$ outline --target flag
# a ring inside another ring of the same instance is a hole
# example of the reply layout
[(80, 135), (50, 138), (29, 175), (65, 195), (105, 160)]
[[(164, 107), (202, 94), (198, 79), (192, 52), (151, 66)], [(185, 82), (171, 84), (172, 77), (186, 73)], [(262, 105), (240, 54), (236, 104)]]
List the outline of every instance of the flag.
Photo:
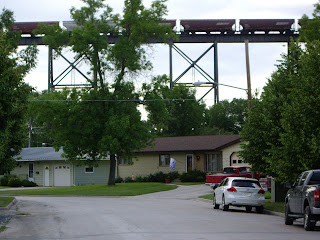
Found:
[(171, 158), (170, 161), (170, 167), (172, 171), (174, 171), (176, 166), (176, 160), (173, 158)]

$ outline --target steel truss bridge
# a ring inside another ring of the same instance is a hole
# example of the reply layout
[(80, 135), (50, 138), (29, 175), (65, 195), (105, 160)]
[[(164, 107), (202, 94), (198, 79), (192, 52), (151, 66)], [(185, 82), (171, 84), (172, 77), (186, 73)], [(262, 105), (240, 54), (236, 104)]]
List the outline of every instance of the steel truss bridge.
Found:
[[(300, 22), (294, 19), (242, 19), (238, 20), (234, 19), (184, 19), (182, 20), (163, 20), (159, 24), (169, 24), (179, 37), (169, 43), (169, 72), (171, 87), (174, 87), (189, 70), (194, 69), (207, 79), (207, 83), (210, 88), (206, 94), (201, 99), (214, 89), (214, 97), (215, 103), (219, 102), (219, 85), (229, 86), (218, 82), (218, 43), (225, 43), (289, 43), (292, 39), (296, 39), (299, 35), (298, 29)], [(46, 23), (50, 25), (60, 24), (70, 32), (76, 27), (75, 23), (71, 21), (58, 22), (57, 20), (50, 22), (17, 22), (13, 24), (11, 31), (21, 31), (22, 35), (20, 45), (29, 45), (33, 43), (40, 45), (44, 45), (41, 34), (37, 36), (32, 33), (37, 28), (39, 23)], [(76, 84), (64, 85), (60, 84), (67, 74), (74, 70), (78, 71), (85, 79), (89, 78), (76, 67), (82, 59), (81, 56), (77, 59), (70, 61), (58, 51), (57, 53), (67, 62), (68, 66), (61, 74), (54, 78), (53, 73), (53, 60), (52, 53), (54, 49), (49, 48), (48, 55), (48, 90), (61, 87), (91, 87), (87, 84)], [(200, 55), (199, 59), (193, 60), (184, 53), (177, 45), (181, 43), (211, 43), (210, 47)], [(180, 55), (191, 65), (175, 79), (173, 79), (173, 60), (172, 55), (173, 49)], [(197, 64), (212, 48), (214, 51), (213, 61), (214, 77), (206, 72)], [(118, 38), (117, 34), (111, 32), (106, 34), (106, 38), (110, 44), (117, 42)], [(149, 43), (154, 44), (161, 43), (156, 39), (150, 39)]]

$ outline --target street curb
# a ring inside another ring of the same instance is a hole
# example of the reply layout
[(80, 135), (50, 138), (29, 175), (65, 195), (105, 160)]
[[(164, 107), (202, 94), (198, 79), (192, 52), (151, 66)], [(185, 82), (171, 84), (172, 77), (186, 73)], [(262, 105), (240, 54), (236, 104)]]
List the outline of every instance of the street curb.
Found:
[(284, 217), (284, 213), (277, 212), (268, 210), (265, 209), (264, 212), (269, 215), (275, 215), (280, 217)]
[(7, 210), (11, 209), (12, 206), (17, 203), (17, 201), (14, 197), (14, 199), (10, 204), (9, 202), (8, 206), (4, 207), (0, 207), (0, 210)]
[[(277, 212), (269, 210), (264, 209), (264, 213), (269, 215), (273, 215), (281, 217), (284, 217), (284, 213)], [(212, 202), (212, 200), (201, 198), (200, 197), (197, 199), (201, 200), (208, 201)]]

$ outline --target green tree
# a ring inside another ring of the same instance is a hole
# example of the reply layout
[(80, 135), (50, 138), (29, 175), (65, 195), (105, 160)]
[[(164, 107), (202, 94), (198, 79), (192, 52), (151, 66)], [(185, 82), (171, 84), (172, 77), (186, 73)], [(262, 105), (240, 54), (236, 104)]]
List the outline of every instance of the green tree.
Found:
[(10, 172), (15, 166), (15, 161), (13, 157), (17, 155), (21, 151), (25, 137), (25, 118), (27, 107), (27, 97), (32, 88), (22, 81), (27, 73), (35, 66), (37, 50), (35, 46), (30, 46), (22, 51), (18, 51), (18, 47), (21, 33), (17, 32), (10, 32), (10, 26), (14, 23), (13, 12), (5, 9), (3, 9), (0, 18), (0, 101), (0, 164), (2, 172)]
[(298, 44), (292, 42), (290, 46), (288, 55), (284, 55), (282, 61), (277, 67), (277, 71), (273, 73), (267, 84), (264, 88), (260, 101), (253, 105), (248, 118), (246, 119), (246, 123), (240, 133), (243, 140), (248, 143), (242, 145), (243, 150), (240, 153), (244, 160), (252, 165), (254, 169), (276, 177), (280, 180), (284, 180), (285, 176), (289, 178), (295, 175), (296, 171), (295, 161), (291, 159), (287, 161), (282, 150), (284, 146), (280, 138), (284, 131), (281, 120), (286, 106), (291, 103), (291, 92), (296, 86), (297, 82), (301, 80), (300, 72), (302, 51)]
[(299, 21), (299, 22), (302, 27), (299, 31), (299, 34), (302, 41), (307, 42), (311, 42), (315, 40), (319, 40), (320, 38), (320, 0), (318, 3), (314, 4), (315, 8), (315, 9), (312, 15), (313, 17), (311, 20), (307, 15), (303, 15), (303, 16)]
[(171, 90), (169, 86), (169, 81), (168, 76), (164, 75), (153, 78), (151, 84), (144, 84), (143, 89), (146, 101), (146, 109), (148, 112), (148, 122), (153, 132), (158, 136), (187, 136), (198, 135), (201, 133), (205, 123), (205, 104), (196, 100), (195, 90), (183, 85), (177, 85)]
[[(113, 15), (110, 7), (104, 4), (102, 0), (82, 0), (87, 5), (79, 9), (71, 8), (71, 17), (77, 25), (70, 34), (56, 26), (51, 27), (46, 25), (41, 26), (38, 32), (45, 33), (44, 42), (59, 52), (63, 47), (70, 46), (77, 55), (84, 56), (91, 69), (91, 83), (94, 89), (87, 93), (72, 92), (70, 96), (66, 93), (62, 96), (57, 93), (53, 93), (53, 97), (60, 97), (66, 100), (71, 97), (75, 97), (69, 105), (61, 104), (61, 109), (52, 108), (50, 113), (46, 113), (46, 109), (42, 107), (41, 115), (59, 118), (56, 122), (47, 120), (46, 124), (55, 129), (52, 136), (55, 148), (64, 147), (65, 155), (72, 161), (77, 161), (78, 165), (83, 162), (78, 159), (84, 156), (89, 156), (93, 164), (106, 155), (108, 151), (111, 156), (110, 166), (109, 185), (115, 185), (115, 155), (123, 157), (130, 156), (132, 151), (145, 146), (149, 141), (151, 136), (144, 127), (145, 123), (141, 121), (141, 117), (137, 109), (137, 104), (139, 97), (135, 90), (132, 80), (127, 77), (128, 73), (138, 73), (143, 70), (150, 69), (151, 64), (148, 60), (144, 47), (150, 38), (155, 38), (168, 41), (173, 35), (172, 31), (168, 25), (160, 25), (159, 22), (167, 11), (164, 0), (157, 0), (153, 1), (150, 8), (145, 8), (140, 0), (126, 0), (123, 15)], [(109, 37), (117, 37), (117, 41), (113, 45), (109, 44)], [(102, 101), (97, 103), (81, 101), (88, 98), (92, 100), (96, 99)], [(68, 113), (68, 118), (64, 117), (62, 110)], [(84, 119), (78, 125), (77, 120)], [(85, 115), (80, 117), (78, 111)], [(81, 106), (81, 110), (74, 110)]]
[[(145, 123), (141, 121), (141, 114), (138, 110), (135, 102), (129, 101), (118, 101), (117, 97), (107, 90), (100, 89), (97, 91), (86, 91), (68, 90), (66, 89), (62, 91), (56, 91), (48, 93), (44, 93), (38, 97), (30, 104), (33, 111), (38, 113), (35, 120), (38, 124), (47, 129), (47, 132), (54, 140), (53, 144), (56, 149), (63, 147), (66, 158), (78, 165), (85, 164), (91, 166), (96, 166), (100, 160), (104, 159), (110, 155), (115, 154), (122, 157), (132, 157), (132, 149), (141, 149), (151, 138)], [(134, 87), (132, 83), (124, 83), (121, 87), (123, 93), (120, 97), (134, 99)]]
[(234, 99), (230, 102), (226, 100), (221, 101), (217, 104), (210, 107), (207, 113), (207, 129), (215, 129), (222, 133), (231, 133), (238, 134), (244, 124), (245, 120), (248, 115), (248, 101), (244, 99)]

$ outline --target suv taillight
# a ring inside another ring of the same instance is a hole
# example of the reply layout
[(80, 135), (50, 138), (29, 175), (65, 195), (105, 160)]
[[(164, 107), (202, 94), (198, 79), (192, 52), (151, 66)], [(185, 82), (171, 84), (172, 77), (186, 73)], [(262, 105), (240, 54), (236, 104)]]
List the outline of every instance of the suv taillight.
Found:
[(261, 188), (258, 193), (259, 194), (264, 194), (265, 192), (263, 188)]
[(314, 201), (320, 201), (320, 190), (315, 190), (314, 195)]
[(228, 187), (227, 191), (232, 192), (237, 192), (237, 191), (233, 186), (229, 188)]

